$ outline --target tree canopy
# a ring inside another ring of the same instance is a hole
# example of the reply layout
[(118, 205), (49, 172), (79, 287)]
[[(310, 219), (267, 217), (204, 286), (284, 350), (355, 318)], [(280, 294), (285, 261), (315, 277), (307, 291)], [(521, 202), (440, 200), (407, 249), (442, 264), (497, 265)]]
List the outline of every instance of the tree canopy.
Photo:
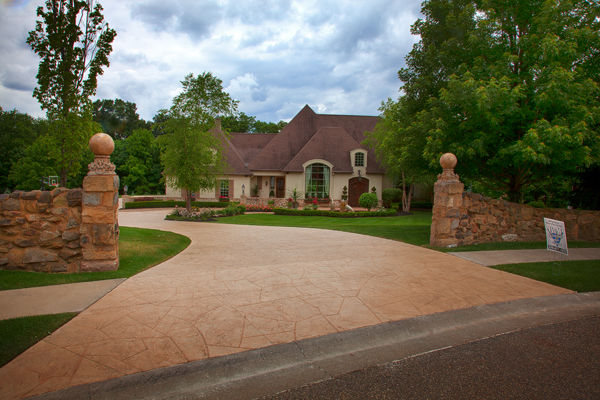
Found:
[(137, 129), (149, 129), (151, 124), (145, 121), (138, 116), (136, 104), (120, 99), (104, 99), (96, 100), (92, 105), (92, 112), (94, 121), (100, 124), (104, 133), (108, 134), (116, 140), (126, 138), (130, 135)]
[(166, 134), (160, 136), (162, 149), (161, 160), (164, 167), (164, 177), (169, 186), (186, 190), (186, 208), (191, 209), (191, 197), (192, 193), (216, 188), (218, 176), (226, 174), (227, 166), (223, 153), (222, 135), (227, 134), (216, 127), (215, 121), (218, 117), (231, 115), (237, 111), (237, 101), (232, 100), (230, 96), (223, 91), (222, 81), (214, 76), (209, 72), (205, 72), (195, 78), (193, 74), (187, 75), (182, 83), (183, 91), (174, 98), (166, 120), (163, 124)]
[(242, 112), (241, 113), (229, 116), (224, 116), (221, 120), (221, 124), (224, 129), (231, 133), (235, 132), (238, 133), (279, 133), (288, 123), (284, 121), (280, 121), (277, 123), (261, 121), (252, 116), (249, 116)]
[(407, 57), (407, 66), (399, 71), (403, 94), (397, 101), (389, 101), (382, 106), (382, 121), (378, 126), (379, 131), (390, 133), (377, 147), (380, 154), (399, 165), (423, 167), (423, 159), (429, 167), (438, 167), (439, 156), (447, 151), (455, 153), (459, 161), (456, 170), (461, 176), (506, 196), (512, 201), (518, 201), (527, 189), (548, 181), (549, 177), (562, 178), (595, 164), (600, 160), (600, 89), (600, 4), (584, 0), (564, 1), (523, 0), (515, 3), (501, 0), (471, 1), (430, 0), (423, 3), (424, 20), (419, 20), (412, 26), (412, 32), (422, 37)]
[(88, 140), (94, 132), (91, 118), (89, 97), (95, 94), (97, 86), (97, 77), (103, 73), (103, 67), (109, 67), (108, 56), (112, 50), (112, 43), (117, 33), (107, 25), (102, 14), (102, 6), (91, 0), (84, 1), (72, 0), (46, 0), (45, 7), (38, 7), (36, 15), (43, 20), (37, 21), (35, 29), (29, 33), (27, 44), (41, 57), (37, 77), (38, 84), (33, 93), (46, 113), (50, 123), (49, 138), (53, 150), (50, 155), (55, 158), (61, 186), (66, 186), (67, 176), (74, 176), (79, 172), (82, 154)]

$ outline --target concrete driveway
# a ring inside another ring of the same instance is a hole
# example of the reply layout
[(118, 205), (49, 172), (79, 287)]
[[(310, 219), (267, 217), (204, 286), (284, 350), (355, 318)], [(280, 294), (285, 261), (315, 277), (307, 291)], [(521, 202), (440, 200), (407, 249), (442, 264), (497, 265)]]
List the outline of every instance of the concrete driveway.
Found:
[(162, 264), (130, 278), (61, 328), (0, 369), (0, 399), (19, 398), (164, 367), (377, 324), (456, 309), (525, 298), (571, 293), (565, 289), (485, 267), (450, 255), (394, 241), (349, 233), (312, 229), (229, 225), (164, 221), (167, 210), (120, 211), (119, 225), (172, 231), (190, 237), (193, 243), (182, 253)]

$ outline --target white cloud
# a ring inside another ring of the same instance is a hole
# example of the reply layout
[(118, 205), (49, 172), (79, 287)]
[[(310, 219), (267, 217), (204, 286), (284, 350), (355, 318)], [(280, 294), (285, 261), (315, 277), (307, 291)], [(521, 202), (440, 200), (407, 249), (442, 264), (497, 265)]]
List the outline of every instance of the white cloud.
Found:
[[(416, 40), (410, 33), (410, 26), (419, 15), (420, 0), (400, 2), (390, 0), (356, 1), (324, 0), (288, 1), (276, 0), (220, 1), (101, 0), (106, 20), (117, 32), (110, 58), (111, 65), (99, 79), (97, 98), (119, 98), (136, 103), (142, 118), (151, 119), (160, 108), (168, 108), (174, 95), (181, 90), (180, 81), (189, 73), (199, 74), (207, 70), (222, 80), (227, 91), (240, 102), (239, 110), (266, 122), (292, 118), (307, 103), (318, 112), (344, 114), (377, 115), (381, 101), (398, 95), (397, 71), (404, 65), (404, 58)], [(28, 31), (34, 28), (36, 7), (43, 4), (43, 0), (32, 0), (20, 8), (0, 7), (0, 34), (4, 39), (0, 44), (0, 105), (5, 109), (15, 108), (33, 115), (42, 115), (35, 99), (31, 98), (31, 90), (35, 87), (38, 59), (25, 43)]]

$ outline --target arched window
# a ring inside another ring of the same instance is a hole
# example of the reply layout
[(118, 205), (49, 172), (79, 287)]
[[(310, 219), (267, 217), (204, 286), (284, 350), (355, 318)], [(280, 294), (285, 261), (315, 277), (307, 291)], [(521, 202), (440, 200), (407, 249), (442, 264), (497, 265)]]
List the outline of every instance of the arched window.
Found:
[(330, 191), (330, 169), (327, 165), (319, 163), (314, 163), (306, 167), (305, 175), (306, 177), (306, 191), (305, 196), (310, 197), (325, 198), (329, 197)]

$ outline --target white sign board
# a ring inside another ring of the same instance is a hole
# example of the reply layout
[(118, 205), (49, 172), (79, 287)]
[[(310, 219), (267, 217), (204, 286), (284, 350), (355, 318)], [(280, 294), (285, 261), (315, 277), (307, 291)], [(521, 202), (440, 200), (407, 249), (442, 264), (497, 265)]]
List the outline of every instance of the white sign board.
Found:
[(546, 232), (547, 242), (547, 250), (554, 251), (567, 255), (568, 255), (567, 240), (564, 222), (552, 219), (544, 218), (544, 223)]

